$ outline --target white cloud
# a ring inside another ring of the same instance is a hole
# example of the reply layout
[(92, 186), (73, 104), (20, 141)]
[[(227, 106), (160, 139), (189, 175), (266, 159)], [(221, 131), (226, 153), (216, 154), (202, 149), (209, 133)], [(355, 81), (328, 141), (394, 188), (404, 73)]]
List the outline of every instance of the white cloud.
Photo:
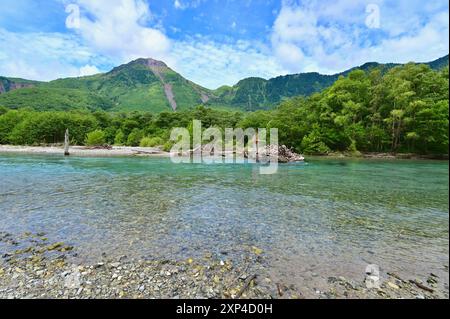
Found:
[(183, 9), (182, 5), (179, 0), (175, 0), (174, 5), (175, 8), (178, 9)]
[(207, 0), (175, 0), (174, 3), (174, 5), (175, 9), (182, 10), (199, 7), (202, 3), (206, 1)]
[[(289, 1), (285, 0), (274, 24), (271, 37), (273, 50), (280, 63), (292, 73), (310, 71), (316, 71), (324, 73), (335, 73), (369, 61), (386, 62), (428, 61), (434, 58), (448, 54), (448, 39), (449, 33), (448, 10), (444, 2), (431, 6), (415, 0), (408, 1), (400, 0), (395, 2), (385, 1), (359, 1), (341, 0), (334, 2), (303, 1), (300, 5), (297, 1)], [(367, 17), (366, 6), (373, 2), (379, 6), (381, 15), (381, 29), (369, 29), (365, 23)]]
[(13, 33), (0, 28), (0, 43), (2, 43), (0, 50), (0, 74), (7, 76), (21, 77), (34, 80), (51, 80), (62, 77), (75, 76), (80, 76), (80, 70), (77, 64), (88, 64), (95, 60), (101, 62), (102, 60), (86, 47), (80, 44), (74, 36), (55, 33)]
[(280, 66), (272, 55), (269, 49), (258, 43), (253, 43), (246, 41), (239, 41), (231, 43), (221, 43), (215, 42), (203, 37), (197, 37), (180, 42), (174, 43), (173, 54), (177, 62), (172, 66), (184, 76), (197, 83), (211, 89), (216, 88), (222, 85), (233, 85), (244, 78), (254, 76), (270, 78), (287, 72)]
[(94, 75), (102, 72), (95, 66), (91, 65), (85, 65), (79, 69), (79, 76), (85, 76)]
[(76, 31), (82, 38), (87, 45), (98, 52), (111, 58), (117, 63), (124, 63), (136, 58), (145, 57), (152, 57), (158, 59), (163, 59), (167, 57), (171, 46), (171, 41), (161, 30), (146, 26), (152, 19), (151, 11), (145, 1), (139, 0), (77, 0), (76, 3), (81, 7), (81, 13), (80, 28)]
[[(442, 56), (448, 53), (449, 42), (448, 38), (449, 28), (449, 16), (445, 13), (440, 13), (432, 17), (429, 22), (413, 34), (408, 34), (394, 38), (383, 40), (380, 45), (367, 48), (361, 51), (360, 56), (383, 62), (403, 62), (414, 61), (427, 62), (432, 57)], [(446, 34), (445, 38), (442, 34)]]

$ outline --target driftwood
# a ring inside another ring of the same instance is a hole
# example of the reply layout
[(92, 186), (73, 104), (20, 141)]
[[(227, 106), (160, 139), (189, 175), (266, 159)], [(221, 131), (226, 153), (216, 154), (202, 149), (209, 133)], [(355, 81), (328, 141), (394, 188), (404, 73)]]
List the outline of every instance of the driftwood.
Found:
[(273, 158), (278, 158), (278, 162), (283, 163), (296, 162), (300, 162), (304, 161), (304, 157), (302, 155), (295, 153), (293, 149), (288, 147), (284, 145), (281, 146), (277, 145), (270, 145), (265, 147), (262, 151), (260, 149), (259, 154), (261, 156), (265, 156)]
[(237, 294), (236, 297), (236, 299), (239, 299), (243, 294), (249, 287), (252, 281), (256, 279), (257, 277), (257, 275), (255, 274), (250, 276), (246, 279), (246, 280), (243, 287), (241, 289)]
[[(305, 158), (302, 155), (295, 153), (293, 149), (288, 147), (284, 145), (281, 146), (277, 145), (269, 145), (271, 146), (258, 147), (257, 151), (253, 152), (246, 149), (242, 150), (242, 156), (246, 159), (254, 159), (259, 163), (264, 157), (272, 159), (276, 159), (280, 163), (303, 162)], [(208, 145), (203, 145), (185, 152), (180, 152), (180, 154), (186, 156), (194, 154), (207, 154), (214, 155), (215, 148)], [(218, 152), (224, 157), (229, 153), (238, 154), (235, 150), (227, 152), (227, 151)]]
[(276, 285), (278, 293), (280, 297), (283, 297), (284, 293), (284, 291), (283, 291), (285, 288), (282, 284), (278, 283)]
[(392, 277), (398, 280), (403, 283), (406, 283), (406, 281), (404, 280), (398, 275), (394, 273), (388, 272), (387, 274)]
[(104, 145), (100, 146), (95, 146), (89, 147), (85, 147), (85, 149), (90, 150), (112, 150), (113, 148), (112, 146), (108, 145)]
[(434, 293), (434, 289), (428, 287), (422, 284), (416, 280), (410, 280), (410, 282), (414, 284), (421, 289), (431, 293)]
[(159, 154), (162, 152), (158, 151), (147, 151), (138, 150), (134, 151), (135, 153), (135, 155), (152, 155)]

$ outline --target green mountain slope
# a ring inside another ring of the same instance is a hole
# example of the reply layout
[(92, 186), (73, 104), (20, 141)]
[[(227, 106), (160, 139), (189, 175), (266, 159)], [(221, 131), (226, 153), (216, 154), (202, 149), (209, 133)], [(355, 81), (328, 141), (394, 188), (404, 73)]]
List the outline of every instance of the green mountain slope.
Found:
[(164, 111), (189, 109), (203, 103), (202, 94), (207, 95), (209, 91), (185, 79), (162, 62), (150, 59), (139, 59), (128, 64), (120, 66), (107, 73), (93, 76), (74, 79), (63, 79), (50, 82), (48, 85), (52, 87), (63, 88), (74, 88), (84, 90), (88, 90), (112, 101), (114, 111), (145, 111), (160, 112)]
[(32, 87), (19, 89), (0, 95), (0, 105), (14, 109), (25, 108), (31, 108), (39, 111), (56, 110), (66, 111), (67, 110), (88, 110), (92, 111), (97, 110), (110, 110), (113, 106), (110, 100), (102, 97), (95, 93), (90, 93), (89, 91), (85, 90), (62, 88), (54, 88), (43, 86)]
[[(0, 77), (0, 105), (12, 108), (18, 108), (29, 107), (38, 110), (61, 110), (78, 109), (120, 111), (145, 111), (157, 113), (165, 111), (189, 110), (201, 104), (222, 109), (235, 109), (249, 111), (273, 108), (282, 101), (297, 96), (308, 96), (328, 88), (342, 76), (347, 74), (355, 69), (369, 70), (376, 67), (380, 67), (387, 71), (399, 64), (388, 64), (368, 63), (336, 75), (324, 75), (317, 73), (306, 73), (282, 76), (267, 80), (260, 78), (248, 78), (242, 80), (232, 87), (225, 86), (213, 91), (202, 87), (186, 79), (168, 67), (165, 63), (151, 59), (139, 59), (118, 67), (107, 73), (84, 77), (60, 79), (49, 82), (40, 82)], [(427, 64), (434, 69), (439, 69), (448, 66), (449, 59), (448, 55)]]
[(307, 96), (320, 91), (330, 86), (337, 80), (339, 76), (333, 76), (323, 75), (316, 73), (306, 73), (301, 74), (282, 76), (268, 80), (260, 78), (249, 78), (242, 80), (233, 87), (222, 87), (214, 92), (215, 97), (210, 101), (210, 105), (225, 106), (243, 109), (247, 111), (253, 111), (263, 109), (270, 109), (284, 99), (302, 95)]
[(139, 59), (128, 64), (120, 66), (107, 73), (84, 77), (60, 79), (46, 83), (35, 83), (32, 88), (16, 90), (4, 90), (5, 94), (0, 94), (0, 105), (12, 108), (19, 108), (27, 106), (39, 110), (45, 109), (64, 110), (71, 108), (78, 109), (101, 109), (115, 111), (146, 111), (158, 113), (164, 111), (190, 109), (209, 100), (210, 91), (185, 79), (162, 62), (150, 59)]

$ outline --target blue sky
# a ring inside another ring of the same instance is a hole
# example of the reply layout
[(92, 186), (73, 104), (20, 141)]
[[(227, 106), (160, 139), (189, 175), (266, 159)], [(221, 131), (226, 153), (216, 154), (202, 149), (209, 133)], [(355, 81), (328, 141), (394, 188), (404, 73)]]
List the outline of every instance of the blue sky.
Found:
[(60, 0), (3, 0), (0, 15), (0, 75), (42, 80), (51, 80), (61, 77), (87, 75), (107, 71), (113, 67), (139, 57), (151, 57), (162, 60), (185, 77), (209, 88), (234, 84), (240, 79), (251, 76), (269, 78), (284, 74), (315, 71), (327, 74), (335, 73), (369, 61), (388, 62), (429, 61), (448, 54), (449, 20), (448, 0), (335, 0), (331, 1), (293, 0)]

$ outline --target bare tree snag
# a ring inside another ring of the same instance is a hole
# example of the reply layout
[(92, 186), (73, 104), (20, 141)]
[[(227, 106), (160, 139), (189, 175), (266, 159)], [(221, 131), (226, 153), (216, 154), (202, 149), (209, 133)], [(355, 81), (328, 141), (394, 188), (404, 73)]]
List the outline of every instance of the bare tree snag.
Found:
[(67, 129), (65, 133), (65, 137), (64, 150), (64, 154), (65, 156), (69, 156), (70, 155), (69, 150), (69, 130)]

